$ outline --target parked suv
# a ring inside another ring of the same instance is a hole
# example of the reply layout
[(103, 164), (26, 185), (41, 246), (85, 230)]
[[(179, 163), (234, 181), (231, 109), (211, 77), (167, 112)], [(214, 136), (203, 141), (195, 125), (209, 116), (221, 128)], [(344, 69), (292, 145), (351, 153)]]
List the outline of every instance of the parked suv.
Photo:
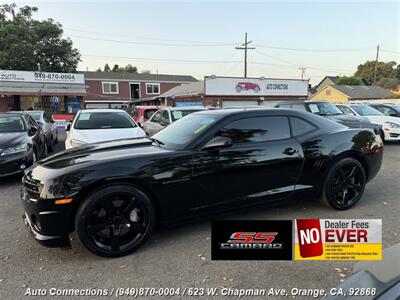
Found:
[(286, 101), (278, 104), (274, 107), (295, 109), (305, 111), (316, 114), (337, 122), (348, 127), (353, 128), (373, 128), (376, 134), (380, 134), (381, 126), (376, 124), (372, 124), (367, 118), (356, 116), (350, 116), (346, 115), (332, 103), (325, 101)]
[(140, 127), (143, 127), (144, 123), (160, 108), (157, 106), (134, 106), (128, 110), (128, 112), (135, 121)]

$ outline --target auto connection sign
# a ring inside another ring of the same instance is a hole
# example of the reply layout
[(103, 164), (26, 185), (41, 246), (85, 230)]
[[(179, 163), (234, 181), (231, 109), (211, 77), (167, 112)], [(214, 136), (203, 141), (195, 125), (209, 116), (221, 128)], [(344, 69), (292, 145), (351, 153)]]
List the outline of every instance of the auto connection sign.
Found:
[(84, 74), (68, 73), (58, 73), (40, 72), (18, 71), (0, 70), (0, 81), (21, 82), (26, 82), (49, 83), (65, 83), (80, 84), (84, 84)]
[(307, 80), (285, 79), (246, 78), (218, 77), (212, 76), (206, 76), (204, 80), (205, 88), (205, 95), (228, 96), (297, 96), (306, 97), (308, 94), (308, 86), (309, 84)]

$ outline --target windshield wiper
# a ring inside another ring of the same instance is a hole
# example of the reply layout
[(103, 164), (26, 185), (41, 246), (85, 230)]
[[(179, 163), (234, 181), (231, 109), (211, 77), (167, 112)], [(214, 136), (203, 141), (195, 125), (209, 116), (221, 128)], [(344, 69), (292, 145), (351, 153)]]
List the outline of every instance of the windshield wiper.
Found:
[(149, 139), (153, 142), (156, 143), (160, 148), (160, 145), (164, 145), (165, 144), (161, 141), (155, 138), (149, 137), (147, 138)]

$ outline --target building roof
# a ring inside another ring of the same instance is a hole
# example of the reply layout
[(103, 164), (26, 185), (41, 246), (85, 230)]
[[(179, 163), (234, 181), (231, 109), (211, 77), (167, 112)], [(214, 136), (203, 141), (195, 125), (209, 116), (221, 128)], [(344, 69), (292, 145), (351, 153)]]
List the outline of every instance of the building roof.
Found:
[(163, 98), (175, 96), (177, 97), (182, 96), (188, 96), (203, 95), (204, 93), (204, 81), (198, 81), (191, 83), (187, 84), (183, 84), (179, 86), (177, 86), (156, 97), (157, 98)]
[(112, 80), (125, 81), (123, 80), (132, 81), (145, 81), (166, 82), (196, 82), (197, 79), (190, 75), (177, 75), (155, 74), (128, 73), (112, 72), (99, 72), (83, 71), (78, 72), (85, 75), (85, 79), (90, 80)]
[(335, 85), (336, 83), (336, 82), (339, 78), (339, 76), (326, 76), (315, 86), (314, 87), (315, 90), (327, 79), (331, 80)]
[(388, 97), (393, 96), (393, 94), (387, 90), (381, 87), (377, 86), (366, 86), (362, 85), (362, 86), (340, 85), (332, 85), (331, 87), (339, 91), (347, 96), (351, 99), (380, 99)]

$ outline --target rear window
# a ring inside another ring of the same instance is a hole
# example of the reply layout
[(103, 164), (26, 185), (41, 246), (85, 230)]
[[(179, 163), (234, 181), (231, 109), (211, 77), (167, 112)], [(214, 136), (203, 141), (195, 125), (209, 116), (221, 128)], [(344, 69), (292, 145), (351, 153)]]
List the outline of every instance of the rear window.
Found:
[(300, 136), (315, 130), (316, 129), (318, 129), (314, 125), (302, 119), (295, 117), (290, 117), (291, 126), (292, 130), (293, 136)]
[(26, 131), (26, 125), (24, 121), (21, 116), (17, 115), (0, 115), (0, 132), (19, 132)]
[(190, 114), (194, 112), (201, 111), (199, 110), (173, 110), (172, 112), (171, 110), (172, 120), (173, 122), (180, 119), (185, 116)]
[(129, 116), (126, 112), (91, 112), (87, 111), (89, 112), (84, 112), (80, 113), (75, 123), (74, 129), (107, 129), (128, 128), (132, 128), (136, 127), (136, 125)]

